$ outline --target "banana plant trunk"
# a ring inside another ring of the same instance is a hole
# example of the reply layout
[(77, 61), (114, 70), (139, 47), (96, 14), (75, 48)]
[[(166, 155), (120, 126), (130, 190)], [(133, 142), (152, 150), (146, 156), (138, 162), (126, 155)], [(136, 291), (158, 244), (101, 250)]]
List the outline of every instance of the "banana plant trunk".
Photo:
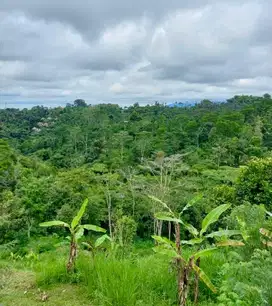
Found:
[(68, 261), (67, 266), (67, 272), (72, 272), (74, 270), (75, 266), (75, 262), (77, 254), (77, 246), (76, 242), (74, 238), (71, 239), (70, 248), (70, 252)]
[(182, 300), (183, 290), (183, 274), (182, 267), (181, 254), (181, 250), (180, 231), (180, 225), (181, 224), (177, 223), (175, 225), (175, 238), (176, 250), (177, 254), (181, 257), (177, 257), (176, 260), (177, 278), (177, 285), (178, 297), (179, 305), (181, 305), (180, 302)]
[[(194, 303), (196, 304), (198, 303), (199, 293), (199, 277), (198, 273), (195, 273), (195, 281), (194, 296)], [(196, 261), (196, 266), (198, 266), (199, 268), (200, 264), (200, 256)]]
[(181, 293), (179, 301), (179, 305), (181, 306), (185, 306), (187, 301), (190, 285), (190, 278), (189, 280), (191, 270), (192, 270), (193, 261), (193, 257), (192, 256), (189, 260), (189, 261), (184, 267), (182, 273), (182, 277), (180, 287), (180, 291)]

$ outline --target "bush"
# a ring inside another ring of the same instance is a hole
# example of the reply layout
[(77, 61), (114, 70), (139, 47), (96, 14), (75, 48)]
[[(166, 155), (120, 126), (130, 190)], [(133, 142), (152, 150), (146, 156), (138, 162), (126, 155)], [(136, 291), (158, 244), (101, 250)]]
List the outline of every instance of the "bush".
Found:
[(255, 159), (249, 162), (247, 166), (243, 170), (239, 178), (236, 186), (237, 194), (237, 198), (238, 202), (247, 201), (253, 204), (264, 204), (268, 210), (272, 210), (272, 195), (271, 191), (272, 177), (272, 158), (267, 158), (265, 159)]
[(56, 234), (53, 234), (53, 235), (45, 237), (40, 237), (35, 239), (31, 239), (26, 248), (32, 250), (33, 252), (38, 254), (50, 251), (55, 251), (57, 246), (61, 241)]
[(230, 216), (226, 218), (227, 226), (231, 229), (235, 229), (239, 228), (242, 230), (245, 241), (245, 247), (241, 248), (240, 251), (247, 258), (251, 255), (255, 248), (263, 248), (262, 238), (259, 231), (262, 227), (270, 229), (272, 225), (271, 223), (272, 219), (266, 219), (266, 211), (264, 205), (252, 205), (248, 203), (243, 205), (238, 206), (233, 209)]
[(129, 247), (131, 246), (136, 235), (137, 225), (137, 223), (130, 217), (126, 216), (122, 216), (121, 218), (117, 220), (116, 226), (115, 233), (114, 232), (116, 242), (122, 247)]
[(231, 262), (224, 265), (222, 271), (223, 281), (220, 290), (220, 296), (218, 297), (219, 305), (224, 306), (234, 306), (238, 305), (245, 306), (257, 306), (272, 305), (272, 293), (271, 289), (272, 279), (272, 260), (271, 253), (266, 250), (255, 250), (250, 260), (245, 262), (237, 260), (236, 256)]

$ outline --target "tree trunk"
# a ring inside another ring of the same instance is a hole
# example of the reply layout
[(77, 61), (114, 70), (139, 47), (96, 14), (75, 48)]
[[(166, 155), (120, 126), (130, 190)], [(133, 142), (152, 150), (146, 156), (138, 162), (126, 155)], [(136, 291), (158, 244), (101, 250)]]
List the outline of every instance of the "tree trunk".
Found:
[(171, 223), (169, 220), (168, 225), (168, 239), (171, 240)]
[(109, 227), (110, 237), (113, 238), (112, 233), (112, 224), (111, 209), (111, 197), (109, 193), (108, 204), (108, 217)]
[[(194, 296), (194, 303), (196, 304), (198, 303), (199, 291), (199, 278), (198, 273), (195, 272), (195, 281)], [(196, 266), (198, 266), (199, 268), (200, 264), (200, 256), (196, 261)]]
[(31, 232), (32, 226), (31, 220), (28, 220), (27, 224), (28, 228), (27, 229), (27, 234), (29, 240), (31, 236)]
[(161, 236), (162, 235), (162, 231), (163, 221), (162, 220), (158, 220), (158, 236)]
[(135, 199), (134, 188), (131, 181), (132, 180), (130, 177), (129, 184), (129, 188), (131, 193), (132, 199), (132, 214), (134, 218), (135, 215), (135, 209), (136, 203)]
[(85, 138), (85, 154), (87, 157), (88, 151), (88, 136), (86, 133)]
[(72, 238), (70, 245), (70, 252), (68, 261), (67, 266), (67, 272), (72, 272), (74, 270), (75, 266), (75, 262), (77, 254), (77, 246), (75, 240)]
[(179, 302), (179, 306), (184, 306), (186, 305), (187, 297), (188, 299), (189, 287), (190, 283), (189, 282), (190, 273), (192, 269), (193, 259), (193, 257), (192, 256), (189, 260), (188, 264), (184, 267), (181, 280), (180, 289)]
[(107, 182), (106, 187), (105, 198), (106, 198), (108, 214), (108, 223), (110, 235), (111, 238), (113, 238), (112, 223), (112, 216), (111, 211), (112, 207), (110, 206), (112, 206), (112, 202), (110, 190)]

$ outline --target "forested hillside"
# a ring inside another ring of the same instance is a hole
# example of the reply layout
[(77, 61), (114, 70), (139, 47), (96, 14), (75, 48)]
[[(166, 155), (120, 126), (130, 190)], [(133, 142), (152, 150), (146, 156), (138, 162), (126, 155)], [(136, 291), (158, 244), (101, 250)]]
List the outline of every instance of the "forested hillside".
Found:
[[(263, 97), (245, 96), (236, 96), (223, 103), (213, 103), (207, 99), (194, 106), (182, 107), (170, 107), (158, 103), (154, 105), (122, 107), (112, 104), (88, 105), (80, 99), (64, 107), (49, 108), (37, 106), (30, 109), (0, 109), (0, 255), (3, 269), (30, 270), (36, 272), (36, 283), (41, 286), (63, 283), (74, 283), (85, 288), (86, 301), (91, 301), (92, 305), (190, 305), (194, 300), (202, 305), (272, 305), (272, 259), (271, 255), (272, 219), (272, 98), (266, 93)], [(71, 230), (70, 253), (73, 241), (77, 253), (70, 266), (65, 273), (65, 266), (69, 253), (68, 231), (65, 226)], [(39, 224), (52, 220), (60, 220), (64, 222), (61, 227), (44, 227)], [(2, 299), (9, 305), (13, 305), (7, 294), (3, 292)], [(81, 206), (82, 215), (68, 227)], [(38, 305), (41, 301), (32, 303), (30, 298), (23, 305)], [(50, 293), (45, 302), (50, 305)], [(55, 301), (51, 305), (65, 305)], [(177, 287), (175, 277), (179, 283)]]

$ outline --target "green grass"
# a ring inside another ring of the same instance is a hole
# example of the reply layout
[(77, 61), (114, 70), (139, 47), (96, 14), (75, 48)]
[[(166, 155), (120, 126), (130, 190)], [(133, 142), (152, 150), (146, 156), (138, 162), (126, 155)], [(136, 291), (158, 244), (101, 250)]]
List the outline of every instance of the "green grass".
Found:
[(93, 299), (96, 305), (130, 306), (135, 305), (171, 305), (175, 301), (176, 293), (175, 277), (174, 272), (169, 270), (167, 261), (151, 256), (140, 258), (134, 258), (118, 259), (101, 255), (96, 256), (94, 261), (88, 256), (80, 256), (78, 263), (78, 269), (83, 278), (83, 282), (86, 284), (88, 292)]
[[(41, 302), (40, 297), (44, 290), (50, 297), (45, 305), (81, 305), (104, 306), (165, 306), (176, 305), (176, 278), (174, 266), (168, 258), (153, 252), (149, 242), (138, 242), (133, 248), (130, 254), (118, 257), (103, 253), (99, 253), (93, 258), (88, 251), (80, 250), (75, 274), (67, 274), (66, 265), (69, 247), (64, 245), (39, 254), (35, 257), (28, 258), (27, 254), (23, 259), (0, 261), (0, 271), (10, 271), (4, 275), (14, 274), (12, 280), (4, 280), (6, 290), (0, 291), (2, 295), (0, 301), (5, 305), (37, 305)], [(201, 266), (217, 286), (220, 282), (218, 270), (225, 260), (223, 253), (219, 252), (202, 260)], [(200, 306), (212, 305), (216, 299), (203, 284), (200, 284)], [(189, 249), (183, 249), (184, 256), (188, 256)], [(21, 285), (16, 286), (16, 278), (20, 278)]]
[[(29, 271), (15, 270), (6, 269), (6, 270), (0, 269), (0, 302), (6, 306), (35, 306), (44, 304), (48, 306), (91, 306), (90, 301), (82, 287), (69, 284), (60, 284), (44, 288), (40, 288), (36, 285), (34, 273)], [(43, 303), (42, 299), (45, 297), (47, 298)]]
[(38, 286), (45, 285), (50, 285), (56, 283), (68, 283), (70, 280), (70, 275), (67, 274), (66, 267), (67, 256), (68, 252), (68, 248), (60, 248), (56, 251), (53, 251), (41, 254), (39, 258), (39, 261), (35, 264), (34, 269), (36, 273), (36, 282)]

